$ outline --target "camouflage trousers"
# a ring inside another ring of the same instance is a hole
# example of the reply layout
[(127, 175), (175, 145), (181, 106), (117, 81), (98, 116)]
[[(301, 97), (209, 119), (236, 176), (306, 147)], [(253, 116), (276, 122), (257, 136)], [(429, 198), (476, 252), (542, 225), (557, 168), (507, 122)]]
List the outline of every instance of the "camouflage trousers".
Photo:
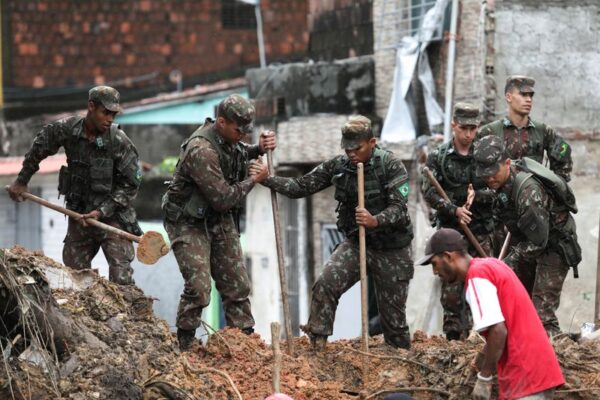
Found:
[[(456, 335), (466, 339), (472, 326), (470, 311), (464, 296), (464, 282), (447, 283), (442, 281), (442, 287), (440, 301), (443, 308), (443, 332), (449, 336)], [(490, 255), (492, 250), (492, 232), (485, 234), (474, 234), (486, 254)], [(469, 243), (469, 253), (475, 257), (480, 257), (473, 245)]]
[[(410, 347), (410, 335), (405, 312), (409, 283), (414, 271), (411, 248), (408, 246), (401, 249), (383, 250), (375, 250), (367, 248), (367, 269), (374, 282), (377, 301), (381, 318), (381, 323), (385, 341), (392, 346), (406, 348)], [(314, 334), (328, 336), (332, 334), (336, 310), (341, 296), (360, 280), (359, 251), (358, 243), (347, 239), (334, 250), (322, 273), (313, 286), (308, 327), (309, 331)], [(360, 316), (360, 309), (355, 315)]]
[(570, 268), (564, 262), (562, 258), (557, 252), (552, 249), (545, 249), (547, 250), (534, 261), (530, 262), (521, 262), (513, 268), (516, 274), (526, 289), (532, 299), (533, 303), (546, 331), (550, 335), (556, 335), (561, 332), (558, 320), (555, 313), (560, 304), (560, 298), (564, 281)]
[(211, 277), (215, 280), (216, 287), (221, 296), (225, 313), (226, 325), (242, 329), (254, 327), (254, 321), (251, 311), (249, 298), (251, 285), (243, 260), (243, 256), (238, 232), (231, 215), (222, 215), (215, 223), (207, 224), (202, 222), (193, 225), (185, 222), (172, 223), (166, 219), (164, 225), (171, 241), (171, 245), (184, 280), (184, 287), (178, 307), (176, 322), (177, 327), (183, 329), (195, 329), (200, 326), (202, 309), (210, 303)]
[[(133, 271), (131, 264), (134, 258), (134, 248), (132, 242), (117, 235), (92, 226), (85, 227), (80, 223), (69, 217), (67, 234), (64, 240), (63, 255), (63, 263), (71, 268), (79, 270), (91, 268), (91, 262), (101, 247), (109, 266), (109, 280), (118, 284), (126, 285), (134, 284), (133, 275)], [(122, 229), (119, 223), (113, 220), (103, 220), (104, 223)]]

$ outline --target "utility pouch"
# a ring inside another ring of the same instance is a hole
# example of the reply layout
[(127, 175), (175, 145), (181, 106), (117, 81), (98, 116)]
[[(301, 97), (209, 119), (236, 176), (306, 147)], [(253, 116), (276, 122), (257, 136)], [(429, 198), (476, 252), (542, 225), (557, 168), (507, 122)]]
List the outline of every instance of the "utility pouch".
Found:
[(59, 194), (67, 196), (66, 195), (70, 192), (71, 186), (71, 174), (68, 168), (69, 167), (62, 165), (59, 172), (59, 177), (58, 190)]
[(566, 264), (573, 268), (576, 274), (578, 264), (582, 261), (582, 251), (580, 246), (575, 238), (571, 235), (565, 235), (560, 237), (556, 244), (558, 252), (562, 257)]
[(197, 219), (204, 219), (207, 215), (208, 211), (208, 207), (202, 207), (194, 206), (193, 202), (188, 202), (185, 206), (183, 210), (183, 213), (192, 216)]
[(90, 167), (91, 190), (97, 193), (106, 194), (110, 193), (112, 189), (113, 163), (113, 159), (98, 158), (92, 160)]
[(168, 196), (168, 192), (163, 195), (162, 199), (161, 208), (163, 211), (165, 218), (171, 222), (177, 222), (183, 213), (182, 208), (173, 203), (169, 201)]

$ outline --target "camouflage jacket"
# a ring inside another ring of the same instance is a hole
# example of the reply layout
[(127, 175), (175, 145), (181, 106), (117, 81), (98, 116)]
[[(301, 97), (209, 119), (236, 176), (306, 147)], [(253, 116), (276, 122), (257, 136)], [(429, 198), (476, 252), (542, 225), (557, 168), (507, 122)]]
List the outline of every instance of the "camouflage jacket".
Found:
[(508, 264), (514, 267), (520, 262), (533, 262), (548, 248), (554, 248), (563, 235), (576, 238), (575, 223), (570, 213), (554, 199), (545, 187), (536, 179), (532, 178), (525, 180), (518, 193), (512, 193), (517, 189), (514, 184), (518, 174), (527, 174), (518, 170), (514, 167), (511, 167), (510, 175), (505, 185), (498, 190), (498, 199), (495, 207), (516, 242), (504, 260)]
[(521, 129), (517, 128), (507, 117), (485, 125), (479, 129), (477, 136), (479, 138), (492, 134), (503, 138), (509, 158), (516, 160), (525, 157), (529, 157), (542, 164), (545, 150), (550, 163), (550, 169), (564, 178), (569, 181), (573, 165), (571, 154), (571, 147), (561, 136), (557, 134), (553, 128), (543, 123), (534, 121), (530, 118), (527, 126)]
[[(349, 221), (341, 221), (347, 210), (351, 212), (353, 217), (354, 210), (357, 205), (356, 182), (356, 167), (351, 164), (346, 155), (341, 155), (322, 163), (303, 176), (296, 178), (276, 177), (268, 177), (263, 184), (291, 198), (298, 198), (307, 196), (320, 191), (346, 179), (354, 184), (349, 188), (345, 200), (340, 201), (336, 185), (336, 197), (340, 202), (338, 206), (338, 227), (345, 226), (339, 230), (350, 237), (356, 237), (357, 226), (354, 217)], [(371, 237), (370, 245), (377, 246), (381, 241), (380, 234), (385, 232), (389, 240), (394, 236), (399, 236), (399, 246), (389, 245), (393, 248), (409, 244), (412, 238), (412, 227), (407, 208), (407, 201), (409, 189), (408, 174), (402, 162), (392, 154), (388, 152), (389, 156), (385, 157), (385, 176), (381, 192), (376, 196), (382, 196), (383, 209), (377, 212), (368, 204), (375, 204), (375, 199), (371, 202), (365, 188), (365, 206), (378, 221), (378, 227), (371, 229), (367, 229), (367, 238)], [(374, 156), (365, 165), (365, 187), (369, 179), (369, 175), (375, 171)]]
[[(135, 214), (132, 207), (132, 203), (137, 194), (141, 179), (141, 171), (135, 146), (122, 130), (116, 129), (116, 125), (91, 141), (87, 138), (83, 125), (84, 117), (70, 117), (47, 125), (37, 134), (31, 147), (25, 156), (17, 181), (22, 184), (27, 184), (38, 169), (41, 161), (47, 157), (56, 154), (62, 146), (67, 156), (67, 167), (61, 170), (61, 182), (65, 176), (79, 178), (77, 182), (69, 181), (70, 189), (58, 190), (67, 197), (67, 207), (79, 212), (102, 211), (103, 219), (126, 214), (130, 223), (135, 223)], [(69, 199), (69, 191), (82, 193), (82, 198), (78, 205)], [(98, 164), (103, 164), (104, 169), (98, 168)]]
[(458, 223), (455, 213), (457, 208), (463, 206), (467, 199), (468, 184), (472, 184), (475, 191), (475, 198), (471, 207), (472, 221), (469, 227), (475, 234), (480, 234), (492, 232), (494, 227), (492, 208), (496, 193), (489, 189), (483, 180), (475, 176), (475, 165), (472, 154), (473, 150), (472, 145), (468, 155), (462, 155), (456, 151), (452, 140), (443, 144), (427, 156), (426, 165), (440, 184), (450, 199), (450, 202), (445, 201), (437, 192), (426, 176), (422, 176), (422, 191), (425, 199), (436, 212), (437, 223), (438, 227), (458, 229)]
[[(163, 208), (168, 219), (174, 221), (183, 215), (186, 204), (192, 197), (195, 191), (213, 212), (222, 213), (241, 207), (245, 197), (254, 186), (253, 181), (247, 177), (247, 161), (259, 157), (259, 146), (246, 144), (241, 142), (234, 145), (227, 144), (217, 132), (215, 122), (211, 119), (207, 119), (203, 125), (182, 145), (182, 150), (175, 173), (163, 200)], [(214, 148), (213, 144), (205, 138), (197, 135), (203, 131), (213, 136), (219, 149)], [(229, 176), (225, 176), (224, 170), (228, 171)]]

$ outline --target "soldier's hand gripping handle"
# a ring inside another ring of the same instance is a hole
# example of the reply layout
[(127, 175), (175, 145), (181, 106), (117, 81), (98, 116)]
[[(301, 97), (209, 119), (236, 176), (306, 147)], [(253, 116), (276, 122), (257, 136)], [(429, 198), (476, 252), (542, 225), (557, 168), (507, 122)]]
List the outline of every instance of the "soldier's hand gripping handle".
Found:
[[(428, 167), (424, 167), (422, 171), (426, 176), (430, 182), (434, 187), (439, 195), (446, 201), (450, 203), (450, 200), (446, 193), (437, 180), (433, 175), (431, 171)], [(481, 257), (487, 257), (485, 252), (471, 231), (468, 226), (461, 221), (459, 224), (468, 239), (477, 251)]]
[(274, 150), (276, 147), (276, 141), (275, 132), (273, 131), (263, 131), (260, 136), (259, 139), (259, 149), (261, 153), (261, 154), (265, 154), (268, 150)]
[(25, 200), (22, 196), (22, 192), (23, 193), (27, 191), (27, 185), (24, 185), (20, 183), (15, 180), (10, 186), (4, 186), (7, 191), (10, 197), (13, 201), (21, 202)]

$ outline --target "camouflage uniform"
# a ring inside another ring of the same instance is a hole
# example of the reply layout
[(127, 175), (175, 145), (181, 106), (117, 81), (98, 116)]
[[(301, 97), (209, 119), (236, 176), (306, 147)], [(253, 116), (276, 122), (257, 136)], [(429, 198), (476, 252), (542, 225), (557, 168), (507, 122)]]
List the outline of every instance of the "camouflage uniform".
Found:
[[(102, 213), (100, 220), (105, 223), (138, 235), (142, 233), (137, 222), (132, 202), (137, 194), (141, 178), (137, 149), (125, 134), (116, 124), (90, 142), (85, 133), (83, 117), (70, 117), (47, 125), (38, 133), (31, 148), (26, 155), (16, 182), (26, 185), (39, 167), (40, 162), (48, 156), (56, 154), (61, 146), (65, 149), (68, 165), (61, 167), (59, 181), (59, 193), (65, 195), (66, 208), (83, 214), (98, 210)], [(109, 277), (111, 281), (121, 284), (133, 284), (133, 270), (130, 265), (134, 257), (134, 250), (131, 242), (116, 235), (91, 226), (85, 227), (69, 217), (68, 229), (63, 248), (63, 262), (68, 266), (75, 269), (89, 269), (92, 260), (101, 247), (109, 265)], [(100, 102), (110, 111), (120, 111), (119, 94), (115, 89), (101, 85), (90, 90), (89, 100)]]
[[(498, 189), (498, 201), (495, 206), (498, 210), (498, 214), (513, 236), (512, 244), (509, 254), (502, 260), (513, 268), (530, 295), (547, 332), (552, 335), (560, 333), (560, 327), (555, 312), (559, 305), (562, 287), (570, 266), (576, 267), (568, 255), (572, 251), (581, 251), (577, 242), (575, 221), (567, 208), (534, 176), (527, 178), (528, 173), (520, 170), (515, 166), (511, 166), (509, 177), (502, 187)], [(503, 159), (504, 144), (496, 137), (492, 136), (484, 138), (475, 144), (474, 156), (477, 163), (477, 176), (494, 176), (498, 170), (498, 163)]]
[[(469, 150), (469, 155), (463, 155), (456, 151), (453, 139), (441, 145), (427, 157), (426, 165), (448, 195), (450, 202), (445, 201), (438, 193), (427, 177), (423, 174), (422, 189), (424, 198), (436, 212), (436, 228), (450, 228), (461, 231), (455, 211), (466, 203), (468, 186), (472, 184), (475, 191), (475, 198), (470, 209), (472, 213), (472, 220), (469, 227), (481, 245), (486, 254), (491, 254), (492, 233), (494, 226), (492, 206), (495, 196), (482, 179), (475, 177), (475, 166), (472, 153), (473, 145)], [(456, 339), (461, 336), (466, 337), (471, 327), (470, 316), (464, 298), (463, 282), (450, 283), (442, 282), (441, 303), (444, 310), (443, 330), (449, 339)], [(477, 126), (479, 122), (479, 110), (471, 104), (465, 103), (457, 103), (454, 108), (453, 117), (455, 122), (460, 124)], [(469, 251), (471, 255), (479, 257), (474, 247), (469, 242)]]
[[(364, 166), (365, 182), (365, 208), (379, 221), (376, 228), (366, 230), (367, 256), (367, 268), (374, 282), (385, 341), (394, 346), (406, 348), (410, 347), (410, 336), (406, 320), (405, 307), (409, 283), (414, 271), (410, 244), (413, 236), (410, 218), (407, 211), (408, 175), (403, 163), (391, 153), (376, 147), (370, 159)], [(347, 237), (334, 251), (312, 289), (312, 298), (307, 329), (311, 334), (325, 337), (332, 334), (336, 309), (340, 297), (360, 279), (358, 238), (358, 227), (356, 223), (355, 210), (357, 206), (357, 175), (356, 168), (345, 155), (336, 157), (321, 164), (305, 175), (298, 178), (268, 177), (263, 184), (291, 198), (299, 198), (313, 194), (332, 185), (336, 187), (335, 197), (338, 202), (338, 229)], [(342, 129), (342, 147), (347, 149), (373, 136), (368, 118), (360, 116), (352, 118)]]
[[(533, 121), (530, 117), (526, 127), (516, 127), (505, 115), (505, 117), (481, 127), (477, 134), (478, 139), (490, 135), (495, 135), (503, 140), (506, 153), (510, 159), (517, 160), (527, 156), (543, 164), (544, 150), (549, 158), (550, 169), (569, 182), (572, 169), (571, 147), (553, 128), (541, 122)], [(507, 84), (512, 84), (520, 88), (522, 93), (533, 93), (535, 81), (531, 78), (520, 76), (510, 76), (507, 80)]]
[[(534, 121), (529, 117), (527, 127), (516, 127), (506, 116), (480, 128), (478, 132), (477, 139), (490, 135), (495, 135), (503, 140), (507, 154), (510, 159), (517, 160), (527, 156), (542, 164), (545, 151), (549, 161), (550, 169), (569, 182), (572, 169), (571, 147), (553, 128), (541, 122)], [(522, 93), (533, 93), (535, 81), (531, 78), (520, 76), (508, 76), (506, 86), (518, 87)], [(496, 230), (494, 234), (494, 253), (498, 256), (505, 237), (505, 227), (497, 215)]]
[[(164, 224), (170, 238), (172, 247), (185, 283), (177, 313), (176, 326), (184, 330), (194, 330), (200, 325), (202, 309), (210, 302), (211, 276), (215, 281), (223, 302), (227, 325), (250, 331), (254, 324), (249, 302), (250, 283), (243, 259), (239, 237), (238, 220), (243, 201), (255, 184), (247, 175), (247, 161), (260, 155), (258, 145), (249, 146), (243, 143), (228, 144), (217, 131), (216, 122), (208, 117), (204, 124), (183, 143), (178, 164), (173, 178), (163, 198)], [(245, 132), (251, 131), (254, 108), (249, 101), (238, 95), (231, 95), (219, 105), (228, 120), (237, 122), (240, 129)]]

